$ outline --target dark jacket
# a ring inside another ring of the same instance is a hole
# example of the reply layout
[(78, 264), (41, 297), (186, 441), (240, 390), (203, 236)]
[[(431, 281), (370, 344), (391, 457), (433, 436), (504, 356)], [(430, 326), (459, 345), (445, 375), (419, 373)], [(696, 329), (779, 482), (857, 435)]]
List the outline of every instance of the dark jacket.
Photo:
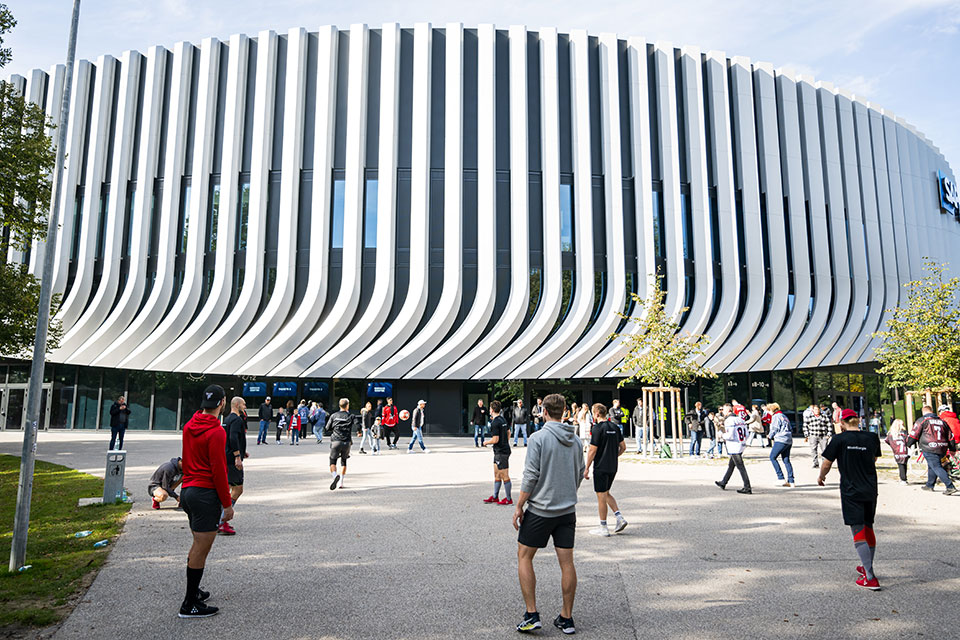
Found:
[(411, 424), (412, 428), (420, 428), (422, 429), (425, 424), (425, 413), (423, 409), (418, 406), (413, 410), (411, 420)]
[(268, 421), (272, 421), (274, 417), (273, 406), (270, 404), (262, 403), (258, 411), (258, 415), (260, 420)]
[(474, 408), (471, 424), (483, 426), (487, 423), (488, 410), (487, 407), (480, 407), (479, 405)]
[(118, 426), (126, 427), (128, 422), (128, 417), (131, 412), (128, 406), (121, 408), (121, 406), (118, 402), (114, 402), (110, 409), (110, 427), (120, 427)]
[(923, 414), (920, 419), (916, 421), (907, 438), (907, 447), (919, 443), (921, 452), (935, 454), (941, 456), (945, 455), (947, 450), (956, 451), (957, 445), (952, 432), (948, 424), (934, 413)]
[(529, 421), (529, 412), (525, 406), (516, 406), (512, 409), (511, 416), (511, 424), (527, 424)]
[(339, 441), (352, 442), (352, 433), (354, 429), (354, 416), (347, 411), (342, 410), (331, 414), (328, 419), (326, 425), (326, 430), (329, 436), (332, 441)]
[(227, 439), (225, 448), (227, 464), (232, 465), (235, 460), (234, 452), (239, 451), (241, 458), (245, 457), (246, 447), (246, 440), (245, 436), (246, 426), (245, 416), (231, 413), (227, 417), (224, 423)]
[(618, 406), (619, 407), (612, 407), (609, 412), (608, 418), (619, 425), (623, 423), (624, 412), (622, 408)]
[(148, 493), (152, 495), (154, 489), (158, 487), (163, 488), (173, 498), (179, 500), (179, 497), (173, 488), (182, 480), (183, 475), (182, 471), (178, 468), (179, 457), (174, 457), (160, 466), (152, 475), (148, 486), (149, 490)]

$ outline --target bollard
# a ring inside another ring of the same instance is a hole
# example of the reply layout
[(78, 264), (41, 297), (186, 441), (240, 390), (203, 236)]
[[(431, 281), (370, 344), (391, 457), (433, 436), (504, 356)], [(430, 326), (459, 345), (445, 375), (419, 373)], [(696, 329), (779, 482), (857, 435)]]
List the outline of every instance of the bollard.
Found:
[(124, 481), (126, 454), (125, 450), (111, 450), (107, 452), (107, 460), (105, 473), (103, 501), (104, 504), (112, 504), (119, 500), (123, 500), (124, 496)]

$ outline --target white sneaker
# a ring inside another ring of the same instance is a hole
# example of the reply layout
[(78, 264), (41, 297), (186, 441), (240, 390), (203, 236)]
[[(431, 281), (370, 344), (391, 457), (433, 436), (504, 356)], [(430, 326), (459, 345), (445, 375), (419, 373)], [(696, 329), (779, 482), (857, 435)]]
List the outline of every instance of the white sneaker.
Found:
[(908, 485), (908, 482), (903, 480), (900, 480), (898, 483), (898, 484), (903, 485)]
[(626, 528), (628, 524), (624, 517), (621, 516), (617, 518), (617, 523), (614, 532), (619, 533)]
[(413, 453), (413, 449), (408, 449), (407, 452), (408, 454), (412, 454)]
[(425, 454), (429, 454), (430, 452), (430, 450), (428, 449), (424, 449), (423, 452)]
[(591, 530), (588, 532), (592, 535), (604, 537), (610, 537), (611, 535), (608, 528), (604, 526), (605, 527), (599, 527)]

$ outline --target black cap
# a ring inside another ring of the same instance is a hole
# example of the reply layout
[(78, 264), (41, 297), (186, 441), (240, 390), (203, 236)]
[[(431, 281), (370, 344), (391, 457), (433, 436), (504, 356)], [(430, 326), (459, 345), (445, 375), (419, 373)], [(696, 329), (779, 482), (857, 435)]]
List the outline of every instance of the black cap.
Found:
[(225, 397), (225, 391), (220, 385), (210, 385), (203, 391), (203, 398), (200, 406), (204, 409), (209, 409), (216, 408)]

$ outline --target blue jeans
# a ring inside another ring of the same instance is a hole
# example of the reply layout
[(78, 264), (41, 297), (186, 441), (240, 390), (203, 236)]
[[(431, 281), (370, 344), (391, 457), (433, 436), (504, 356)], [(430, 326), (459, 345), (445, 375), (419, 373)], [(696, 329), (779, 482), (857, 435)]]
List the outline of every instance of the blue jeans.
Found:
[(926, 461), (928, 468), (928, 476), (926, 486), (932, 489), (935, 485), (938, 478), (948, 488), (953, 488), (954, 485), (947, 472), (943, 467), (941, 461), (941, 456), (937, 454), (924, 452), (923, 455)]
[(778, 479), (783, 481), (784, 475), (777, 460), (778, 456), (782, 459), (787, 471), (787, 482), (794, 483), (794, 473), (792, 465), (790, 461), (790, 452), (793, 444), (774, 442), (770, 456), (770, 460), (776, 472)]
[(269, 429), (269, 421), (265, 420), (260, 420), (259, 425), (259, 429), (258, 433), (257, 444), (264, 443), (266, 442), (268, 427)]
[(714, 454), (714, 452), (717, 448), (718, 444), (718, 440), (715, 438), (709, 440), (710, 445), (705, 454), (709, 456)]
[(474, 436), (475, 446), (479, 446), (481, 444), (485, 441), (483, 433), (485, 425), (475, 424), (474, 427)]
[(524, 446), (527, 446), (527, 423), (518, 423), (514, 425), (514, 439), (513, 446), (517, 446), (519, 436), (522, 432)]
[(291, 429), (291, 444), (293, 444), (300, 441), (300, 433), (299, 429)]
[(644, 428), (641, 427), (636, 430), (637, 448), (637, 453), (643, 453), (644, 443)]
[(375, 440), (373, 439), (370, 428), (362, 428), (362, 437), (360, 447), (362, 451), (364, 448), (364, 444), (369, 443), (372, 451)]
[(702, 440), (702, 432), (690, 432), (690, 438), (689, 455), (700, 455), (701, 444)]
[(316, 438), (318, 443), (322, 443), (322, 435), (324, 426), (318, 422), (313, 424), (313, 434)]
[(414, 428), (413, 430), (411, 439), (408, 446), (408, 451), (413, 449), (414, 443), (419, 443), (421, 450), (425, 450), (426, 448), (423, 441), (422, 434), (422, 429)]

